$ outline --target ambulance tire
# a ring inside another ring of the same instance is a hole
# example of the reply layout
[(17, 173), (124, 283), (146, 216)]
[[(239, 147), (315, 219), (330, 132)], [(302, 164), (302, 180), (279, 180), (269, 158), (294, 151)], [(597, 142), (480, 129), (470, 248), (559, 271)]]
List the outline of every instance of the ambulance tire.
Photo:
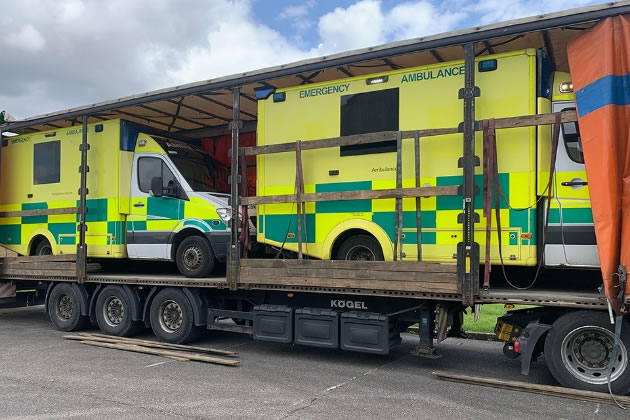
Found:
[(176, 251), (176, 263), (179, 271), (183, 276), (194, 278), (206, 277), (213, 271), (215, 264), (215, 257), (211, 247), (207, 239), (196, 235), (185, 238), (179, 245)]
[(140, 331), (142, 326), (142, 322), (132, 320), (132, 307), (133, 303), (123, 289), (119, 286), (113, 285), (109, 285), (102, 290), (99, 294), (96, 301), (95, 315), (97, 323), (101, 331), (106, 334), (123, 337), (129, 337), (134, 335)]
[(182, 290), (178, 288), (170, 287), (162, 290), (156, 295), (152, 301), (150, 309), (150, 316), (151, 328), (158, 339), (173, 344), (181, 344), (196, 340), (203, 331), (203, 326), (196, 326), (194, 323), (194, 312), (191, 303)]
[(47, 307), (50, 320), (57, 329), (63, 331), (75, 331), (83, 329), (89, 325), (89, 317), (81, 315), (81, 299), (77, 292), (70, 283), (59, 283), (54, 287), (50, 293)]
[(33, 255), (38, 256), (42, 256), (51, 255), (53, 254), (51, 245), (50, 244), (48, 240), (44, 238), (39, 241), (36, 246)]
[[(544, 345), (544, 355), (545, 361), (552, 375), (562, 386), (598, 392), (608, 392), (607, 379), (608, 366), (614, 344), (614, 325), (610, 324), (608, 313), (603, 311), (580, 311), (567, 313), (556, 320), (547, 334)], [(630, 393), (630, 328), (626, 319), (622, 327), (621, 338), (613, 373), (611, 387), (614, 394), (623, 395)]]
[(383, 261), (384, 257), (383, 252), (379, 243), (375, 238), (367, 235), (356, 235), (345, 240), (340, 246), (335, 259), (338, 260), (348, 260), (371, 261)]

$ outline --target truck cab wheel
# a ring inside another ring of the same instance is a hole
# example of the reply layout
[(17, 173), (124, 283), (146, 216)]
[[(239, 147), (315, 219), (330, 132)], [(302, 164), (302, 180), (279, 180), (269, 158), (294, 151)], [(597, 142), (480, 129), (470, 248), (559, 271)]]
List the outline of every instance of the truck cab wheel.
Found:
[(367, 235), (356, 235), (345, 240), (341, 245), (335, 257), (336, 260), (374, 261), (383, 261), (384, 259), (383, 252), (378, 241), (372, 237)]
[(176, 253), (176, 262), (178, 269), (183, 276), (197, 278), (206, 277), (210, 274), (214, 267), (215, 263), (215, 257), (211, 247), (207, 239), (199, 236), (189, 236), (182, 241), (177, 248)]
[(96, 301), (95, 315), (97, 323), (102, 332), (109, 335), (128, 337), (138, 333), (141, 327), (141, 322), (132, 320), (132, 305), (134, 304), (120, 286), (111, 285), (106, 287), (100, 292)]
[(58, 283), (50, 293), (47, 309), (51, 321), (58, 330), (65, 331), (76, 331), (85, 328), (89, 323), (89, 317), (81, 315), (81, 300), (74, 288), (68, 283)]
[(194, 325), (194, 315), (192, 305), (183, 292), (177, 288), (167, 288), (160, 291), (155, 297), (152, 302), (150, 310), (150, 316), (151, 326), (154, 333), (160, 340), (170, 343), (179, 344), (193, 341), (198, 338), (204, 328)]
[(604, 312), (585, 311), (567, 313), (556, 320), (547, 335), (544, 346), (545, 361), (554, 378), (563, 386), (601, 392), (608, 392), (608, 370), (611, 362), (614, 368), (611, 375), (611, 387), (614, 393), (624, 395), (630, 392), (630, 366), (629, 362), (630, 346), (630, 329), (627, 324), (623, 326), (621, 340), (615, 360), (611, 361), (614, 344), (614, 326), (610, 324), (608, 314)]

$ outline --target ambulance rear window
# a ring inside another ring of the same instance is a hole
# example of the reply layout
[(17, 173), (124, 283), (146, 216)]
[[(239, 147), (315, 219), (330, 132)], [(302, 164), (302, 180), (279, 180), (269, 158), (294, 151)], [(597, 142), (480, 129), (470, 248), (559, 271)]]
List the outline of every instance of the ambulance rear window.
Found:
[[(386, 131), (399, 131), (399, 92), (398, 88), (341, 96), (341, 102), (340, 135), (344, 136), (377, 132)], [(376, 143), (345, 146), (340, 146), (340, 155), (344, 156), (396, 152), (396, 139)]]
[(33, 182), (34, 185), (56, 183), (60, 182), (60, 140), (34, 144)]

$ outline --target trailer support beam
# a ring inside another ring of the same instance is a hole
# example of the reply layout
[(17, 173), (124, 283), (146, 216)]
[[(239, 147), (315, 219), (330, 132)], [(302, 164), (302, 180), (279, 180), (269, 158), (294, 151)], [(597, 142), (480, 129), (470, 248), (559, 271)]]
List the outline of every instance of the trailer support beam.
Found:
[(230, 202), (231, 214), (230, 224), (231, 234), (230, 244), (228, 251), (227, 281), (231, 290), (236, 290), (238, 285), (240, 266), (240, 255), (241, 251), (239, 233), (240, 192), (239, 187), (241, 182), (239, 172), (239, 141), (241, 124), (240, 117), (240, 88), (236, 86), (233, 90), (233, 119), (230, 125), (232, 133), (231, 156), (231, 174), (229, 180), (231, 191), (231, 198)]
[(463, 305), (470, 305), (474, 304), (474, 297), (479, 291), (479, 246), (474, 240), (474, 225), (479, 216), (475, 213), (474, 206), (475, 185), (474, 180), (475, 166), (479, 166), (480, 160), (475, 154), (475, 133), (477, 123), (475, 119), (475, 97), (480, 96), (480, 90), (475, 84), (475, 43), (466, 43), (465, 47), (465, 86), (459, 93), (459, 98), (463, 100), (464, 118), (459, 130), (463, 132), (463, 154), (458, 163), (459, 167), (463, 169), (463, 183), (462, 187), (463, 205), (463, 212), (457, 220), (463, 225), (463, 239), (457, 246), (457, 256), (458, 274), (461, 287)]
[(87, 228), (86, 221), (87, 207), (86, 202), (88, 193), (87, 184), (87, 173), (89, 169), (87, 165), (87, 153), (89, 149), (88, 136), (88, 115), (82, 115), (82, 141), (80, 146), (81, 162), (79, 169), (80, 175), (80, 179), (79, 198), (80, 202), (79, 209), (79, 226), (78, 224), (79, 235), (77, 247), (77, 262), (76, 266), (78, 283), (83, 285), (87, 276), (87, 256), (86, 233)]

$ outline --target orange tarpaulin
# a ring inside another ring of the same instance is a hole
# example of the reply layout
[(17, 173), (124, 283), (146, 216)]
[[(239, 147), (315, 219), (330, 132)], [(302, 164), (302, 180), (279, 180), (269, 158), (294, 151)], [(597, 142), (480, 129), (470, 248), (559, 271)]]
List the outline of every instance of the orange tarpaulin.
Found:
[[(568, 46), (568, 55), (571, 74), (577, 105), (579, 123), (592, 207), (597, 244), (606, 295), (618, 314), (623, 311), (618, 300), (620, 289), (617, 271), (620, 264), (630, 270), (630, 16), (617, 16), (605, 20), (573, 39)], [(626, 283), (625, 295), (630, 297), (630, 283)]]

